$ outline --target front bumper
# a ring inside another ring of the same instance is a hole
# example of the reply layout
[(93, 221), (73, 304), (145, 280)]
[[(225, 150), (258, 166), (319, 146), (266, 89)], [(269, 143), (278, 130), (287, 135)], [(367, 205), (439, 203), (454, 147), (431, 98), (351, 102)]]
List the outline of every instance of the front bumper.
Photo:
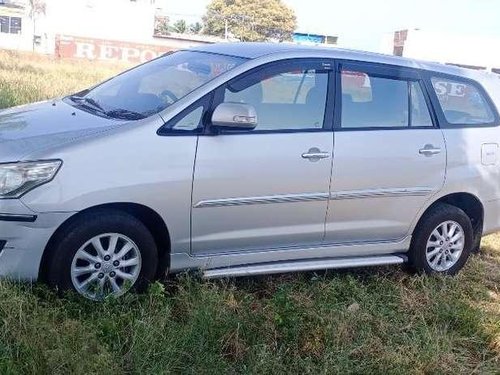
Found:
[(13, 199), (11, 200), (0, 200), (0, 243), (4, 243), (3, 249), (0, 252), (0, 277), (3, 277), (16, 280), (28, 280), (33, 281), (38, 278), (40, 265), (44, 250), (50, 238), (60, 225), (74, 213), (36, 213), (32, 211), (19, 200)]

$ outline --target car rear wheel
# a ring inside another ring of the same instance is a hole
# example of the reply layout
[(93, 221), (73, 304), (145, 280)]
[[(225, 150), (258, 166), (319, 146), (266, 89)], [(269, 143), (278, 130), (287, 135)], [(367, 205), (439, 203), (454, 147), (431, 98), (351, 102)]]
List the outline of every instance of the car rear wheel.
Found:
[(59, 233), (48, 267), (48, 281), (50, 285), (62, 291), (72, 289), (84, 297), (93, 300), (100, 300), (110, 297), (118, 297), (133, 289), (140, 291), (144, 290), (155, 275), (158, 263), (157, 249), (153, 237), (143, 223), (127, 213), (111, 210), (97, 210), (82, 215), (78, 217)]
[(442, 203), (435, 206), (428, 211), (421, 220), (414, 233), (409, 254), (410, 265), (421, 273), (454, 275), (464, 266), (470, 254), (473, 244), (473, 231), (471, 221), (464, 211), (454, 206)]

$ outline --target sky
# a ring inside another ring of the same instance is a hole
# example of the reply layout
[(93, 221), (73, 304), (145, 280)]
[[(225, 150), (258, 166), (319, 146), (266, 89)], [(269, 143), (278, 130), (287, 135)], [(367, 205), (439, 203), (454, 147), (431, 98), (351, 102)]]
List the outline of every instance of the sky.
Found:
[[(339, 43), (342, 47), (376, 51), (380, 49), (384, 34), (403, 29), (419, 29), (427, 31), (434, 31), (473, 36), (483, 36), (500, 38), (500, 0), (332, 0), (283, 0), (285, 4), (294, 9), (298, 20), (298, 30), (303, 32), (320, 33), (340, 36)], [(171, 19), (184, 18), (191, 22), (198, 20), (211, 0), (164, 0), (166, 4), (166, 12), (171, 15)]]

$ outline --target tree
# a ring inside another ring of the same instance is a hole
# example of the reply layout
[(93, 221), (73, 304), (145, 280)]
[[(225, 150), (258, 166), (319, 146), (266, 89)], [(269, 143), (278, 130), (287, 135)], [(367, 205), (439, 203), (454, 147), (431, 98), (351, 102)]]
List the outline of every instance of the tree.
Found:
[(200, 34), (203, 29), (203, 24), (199, 22), (195, 22), (189, 26), (189, 32), (193, 34)]
[(212, 0), (203, 19), (205, 24), (204, 31), (207, 34), (226, 37), (230, 34), (243, 41), (258, 41), (277, 40), (279, 41), (290, 40), (297, 24), (296, 17), (294, 11), (283, 3), (282, 0)]
[(175, 22), (172, 27), (172, 31), (176, 33), (182, 33), (180, 34), (186, 33), (188, 29), (187, 24), (185, 20), (182, 19)]
[(168, 17), (166, 16), (161, 16), (157, 15), (155, 18), (154, 31), (154, 35), (166, 36), (170, 34), (170, 21)]

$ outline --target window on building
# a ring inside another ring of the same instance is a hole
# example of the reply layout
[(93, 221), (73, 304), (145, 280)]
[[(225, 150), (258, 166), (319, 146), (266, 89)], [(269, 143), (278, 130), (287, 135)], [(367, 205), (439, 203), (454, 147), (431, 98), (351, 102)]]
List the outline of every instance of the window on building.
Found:
[(439, 77), (433, 77), (431, 81), (446, 119), (449, 124), (469, 125), (488, 124), (492, 123), (495, 118), (492, 110), (479, 89), (469, 82), (462, 82)]
[(22, 30), (22, 19), (19, 17), (0, 16), (0, 33), (20, 34)]
[(10, 18), (6, 16), (0, 16), (0, 32), (3, 33), (9, 33), (10, 25)]
[(13, 34), (20, 34), (22, 29), (22, 19), (18, 17), (11, 17), (10, 20), (10, 33)]

